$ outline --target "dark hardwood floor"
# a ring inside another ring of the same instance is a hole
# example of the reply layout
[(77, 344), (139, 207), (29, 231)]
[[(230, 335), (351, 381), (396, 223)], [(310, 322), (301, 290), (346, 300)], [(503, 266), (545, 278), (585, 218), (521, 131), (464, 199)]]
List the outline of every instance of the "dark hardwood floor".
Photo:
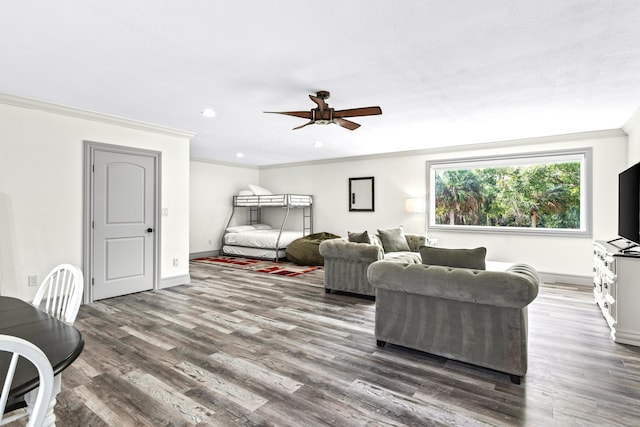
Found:
[(292, 278), (191, 263), (192, 283), (160, 291), (129, 295), (82, 306), (76, 324), (87, 340), (83, 354), (63, 375), (63, 388), (55, 408), (59, 426), (263, 426), (331, 426), (528, 425), (532, 426), (573, 425), (640, 425), (640, 348), (612, 343), (607, 325), (594, 302), (590, 288), (544, 284), (536, 301), (529, 307), (529, 369), (521, 385), (511, 384), (508, 375), (395, 346), (375, 347), (373, 301), (344, 294), (324, 294), (322, 270)]

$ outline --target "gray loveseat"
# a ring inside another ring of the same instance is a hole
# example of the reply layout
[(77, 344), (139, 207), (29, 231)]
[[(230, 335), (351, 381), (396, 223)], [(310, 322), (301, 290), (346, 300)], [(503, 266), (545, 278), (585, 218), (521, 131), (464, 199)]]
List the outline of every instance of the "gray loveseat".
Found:
[(503, 271), (488, 271), (419, 264), (406, 264), (383, 261), (374, 262), (368, 269), (368, 280), (377, 291), (376, 303), (375, 334), (378, 346), (384, 346), (387, 342), (508, 373), (513, 383), (520, 384), (520, 378), (527, 372), (527, 306), (538, 296), (538, 275), (532, 267), (522, 264), (516, 264)]
[(423, 235), (404, 234), (409, 251), (393, 251), (385, 252), (377, 236), (371, 236), (374, 243), (359, 243), (351, 242), (346, 238), (334, 239), (323, 241), (319, 247), (319, 251), (324, 259), (324, 284), (325, 292), (329, 293), (333, 290), (371, 296), (375, 296), (375, 290), (371, 285), (367, 277), (367, 270), (371, 263), (380, 260), (388, 260), (405, 263), (421, 263), (419, 248), (427, 244), (427, 237)]

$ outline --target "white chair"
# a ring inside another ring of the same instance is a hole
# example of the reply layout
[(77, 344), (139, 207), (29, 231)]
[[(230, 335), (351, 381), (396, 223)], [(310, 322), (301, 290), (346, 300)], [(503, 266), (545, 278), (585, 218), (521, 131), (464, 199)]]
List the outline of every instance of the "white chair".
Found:
[(70, 264), (61, 264), (54, 268), (46, 277), (37, 291), (32, 304), (40, 309), (72, 326), (77, 315), (83, 295), (83, 275), (80, 269)]
[[(54, 381), (53, 369), (45, 354), (35, 345), (23, 339), (6, 335), (0, 335), (0, 352), (6, 352), (13, 353), (10, 362), (0, 397), (0, 425), (4, 425), (24, 417), (30, 417), (26, 427), (31, 427), (40, 426), (44, 423), (53, 393)], [(37, 395), (33, 409), (30, 413), (22, 413), (4, 418), (4, 412), (14, 376), (17, 363), (20, 357), (27, 359), (34, 365), (38, 372), (39, 378), (39, 385)]]

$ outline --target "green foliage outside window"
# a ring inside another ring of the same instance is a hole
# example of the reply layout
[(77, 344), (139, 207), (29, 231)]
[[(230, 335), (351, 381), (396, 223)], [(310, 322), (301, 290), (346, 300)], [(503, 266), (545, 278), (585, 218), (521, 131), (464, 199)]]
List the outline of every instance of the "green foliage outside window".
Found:
[(507, 166), (464, 169), (437, 170), (435, 174), (435, 223), (445, 225), (546, 228), (553, 229), (580, 229), (580, 180), (581, 166), (580, 162), (568, 162), (520, 166)]

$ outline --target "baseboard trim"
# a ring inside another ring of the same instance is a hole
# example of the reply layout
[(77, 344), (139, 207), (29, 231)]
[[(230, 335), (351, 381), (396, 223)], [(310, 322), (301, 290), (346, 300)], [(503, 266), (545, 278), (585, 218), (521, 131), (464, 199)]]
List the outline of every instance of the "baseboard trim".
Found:
[(640, 346), (640, 335), (638, 332), (634, 331), (616, 329), (612, 329), (612, 335), (615, 342), (629, 345)]
[(191, 260), (197, 258), (205, 257), (218, 256), (220, 255), (220, 250), (212, 250), (214, 251), (210, 251), (191, 253), (189, 255), (189, 260)]
[(548, 283), (562, 283), (585, 286), (593, 286), (593, 278), (589, 276), (584, 276), (556, 273), (542, 272), (538, 272), (539, 277), (541, 282)]
[(163, 278), (162, 277), (159, 285), (159, 289), (163, 289), (179, 285), (190, 284), (190, 277), (189, 273), (184, 275), (175, 276), (171, 277)]

